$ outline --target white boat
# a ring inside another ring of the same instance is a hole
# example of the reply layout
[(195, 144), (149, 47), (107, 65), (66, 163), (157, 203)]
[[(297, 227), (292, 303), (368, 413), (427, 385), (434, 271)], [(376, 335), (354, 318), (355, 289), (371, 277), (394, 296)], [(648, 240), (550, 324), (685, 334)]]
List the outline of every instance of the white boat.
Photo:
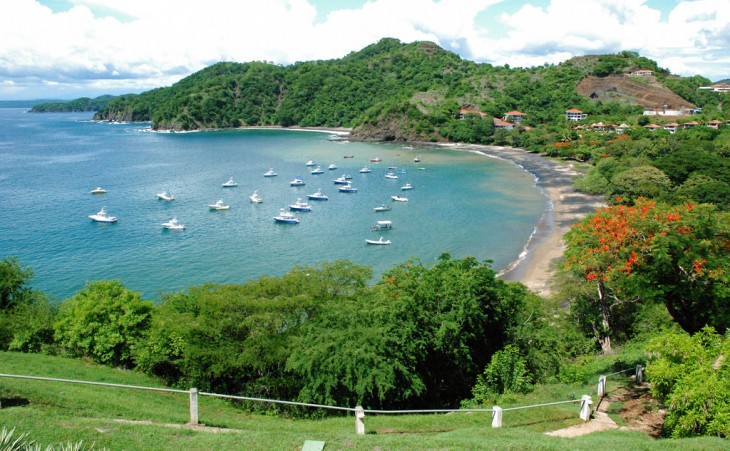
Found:
[(294, 224), (299, 223), (299, 219), (293, 214), (290, 212), (286, 211), (283, 209), (281, 209), (279, 214), (273, 218), (277, 222)]
[(222, 187), (226, 188), (233, 187), (237, 187), (238, 185), (238, 183), (234, 181), (232, 177), (228, 179), (228, 181), (222, 184)]
[(392, 200), (402, 202), (407, 202), (408, 200), (408, 198), (397, 195), (393, 195), (392, 197), (391, 195)]
[(342, 176), (347, 180), (351, 180), (353, 177), (350, 175), (347, 174)]
[(385, 178), (392, 179), (398, 179), (398, 176), (391, 172), (389, 172), (385, 174)]
[(170, 194), (165, 191), (164, 191), (160, 193), (157, 193), (157, 198), (161, 200), (167, 201), (171, 201), (175, 199), (173, 195)]
[(313, 170), (311, 172), (312, 175), (322, 174), (324, 171), (320, 168), (322, 167), (318, 166)]
[(303, 211), (307, 212), (311, 211), (311, 206), (306, 202), (305, 202), (300, 198), (298, 198), (294, 204), (288, 206), (293, 211)]
[(96, 222), (113, 223), (117, 222), (117, 218), (113, 216), (108, 215), (104, 206), (98, 212), (89, 216), (89, 218)]
[(334, 185), (335, 184), (345, 185), (350, 183), (348, 179), (344, 175), (334, 180), (333, 181)]
[(270, 169), (262, 175), (265, 177), (273, 177), (279, 175), (273, 170), (275, 169), (271, 168)]
[(371, 227), (371, 231), (375, 231), (390, 230), (392, 227), (392, 222), (387, 220), (383, 221), (377, 221), (375, 226)]
[(328, 170), (335, 170), (337, 169), (337, 165), (333, 163), (328, 165)]
[(367, 239), (365, 240), (367, 244), (376, 245), (388, 245), (392, 244), (390, 240), (385, 240), (382, 236), (377, 240), (371, 240)]
[(339, 187), (339, 191), (341, 192), (348, 193), (355, 193), (357, 192), (357, 188), (353, 187), (349, 182), (347, 185), (343, 185)]
[(311, 200), (319, 200), (321, 201), (328, 200), (328, 196), (322, 193), (321, 189), (318, 190), (318, 191), (312, 194), (309, 194), (308, 197)]
[(91, 190), (90, 193), (91, 194), (103, 194), (107, 192), (108, 191), (100, 187), (96, 187), (96, 188)]
[(422, 156), (418, 155), (414, 158), (414, 162), (416, 162), (416, 163), (421, 161), (421, 157)]
[(186, 226), (182, 224), (179, 223), (176, 217), (174, 217), (167, 222), (161, 224), (163, 228), (170, 230), (185, 230)]
[(255, 192), (250, 196), (249, 197), (252, 203), (262, 203), (263, 201), (263, 199), (258, 195), (257, 191), (253, 191)]
[(305, 166), (310, 167), (315, 166), (315, 162), (314, 164), (313, 160), (309, 160), (305, 165)]
[(378, 157), (374, 158), (371, 158), (370, 162), (381, 162), (382, 160), (382, 158)]
[(225, 210), (229, 210), (230, 206), (223, 203), (222, 199), (219, 199), (216, 203), (208, 205), (209, 209), (215, 211)]
[(400, 188), (403, 190), (410, 190), (414, 189), (413, 185), (409, 183), (407, 183)]
[(376, 212), (389, 211), (391, 210), (391, 207), (383, 204), (377, 207), (374, 207), (374, 211)]
[(366, 166), (359, 170), (360, 173), (371, 173), (372, 171), (371, 169)]
[(304, 186), (305, 184), (305, 183), (301, 178), (297, 177), (295, 179), (290, 182), (290, 186)]

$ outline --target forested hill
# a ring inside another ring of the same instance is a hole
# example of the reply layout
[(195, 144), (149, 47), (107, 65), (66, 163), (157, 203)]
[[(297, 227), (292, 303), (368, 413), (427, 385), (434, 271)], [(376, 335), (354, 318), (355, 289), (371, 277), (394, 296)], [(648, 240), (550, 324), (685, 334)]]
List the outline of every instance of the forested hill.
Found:
[(31, 112), (68, 112), (91, 111), (98, 111), (104, 109), (115, 96), (109, 95), (103, 95), (93, 99), (85, 97), (80, 98), (69, 101), (50, 101), (34, 105), (31, 110)]
[(578, 108), (588, 113), (605, 113), (607, 109), (641, 111), (640, 101), (598, 102), (578, 93), (575, 86), (587, 76), (603, 77), (613, 74), (626, 74), (639, 69), (652, 69), (661, 86), (670, 88), (685, 99), (688, 105), (701, 105), (703, 101), (697, 87), (710, 81), (702, 77), (684, 78), (673, 76), (652, 61), (632, 52), (601, 56), (576, 58), (557, 65), (548, 65), (527, 69), (481, 64), (466, 60), (429, 42), (402, 43), (395, 39), (387, 38), (337, 60), (300, 62), (286, 67), (260, 62), (239, 63), (221, 62), (200, 71), (169, 87), (155, 89), (138, 95), (122, 96), (113, 100), (94, 117), (100, 120), (152, 121), (154, 128), (180, 130), (219, 128), (257, 125), (353, 127), (362, 134), (370, 134), (373, 139), (444, 139), (443, 129), (462, 108), (478, 110), (498, 118), (511, 109), (527, 113), (528, 125), (551, 122), (564, 116), (565, 109)]

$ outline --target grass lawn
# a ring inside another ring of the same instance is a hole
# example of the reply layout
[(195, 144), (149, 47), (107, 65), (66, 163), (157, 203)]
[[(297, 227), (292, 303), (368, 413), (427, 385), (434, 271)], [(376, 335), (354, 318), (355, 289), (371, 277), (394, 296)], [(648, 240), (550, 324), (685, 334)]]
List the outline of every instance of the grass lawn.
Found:
[[(728, 442), (720, 439), (656, 440), (635, 431), (607, 431), (576, 438), (547, 437), (542, 433), (578, 423), (578, 403), (504, 412), (502, 429), (492, 429), (490, 413), (466, 413), (419, 415), (368, 415), (365, 419), (366, 435), (355, 435), (355, 420), (353, 414), (316, 420), (293, 419), (282, 416), (255, 415), (241, 411), (225, 400), (206, 397), (199, 397), (199, 421), (220, 430), (188, 428), (189, 406), (187, 394), (158, 392), (0, 377), (0, 427), (15, 428), (17, 434), (24, 433), (43, 446), (82, 441), (97, 448), (158, 450), (175, 449), (195, 450), (226, 449), (300, 449), (306, 440), (326, 441), (325, 449), (652, 449), (730, 449)], [(29, 375), (155, 387), (162, 387), (155, 379), (132, 372), (107, 368), (77, 360), (39, 355), (0, 352), (0, 373)], [(541, 387), (533, 393), (516, 399), (514, 405), (526, 405), (569, 399), (590, 393), (591, 387), (553, 385)]]

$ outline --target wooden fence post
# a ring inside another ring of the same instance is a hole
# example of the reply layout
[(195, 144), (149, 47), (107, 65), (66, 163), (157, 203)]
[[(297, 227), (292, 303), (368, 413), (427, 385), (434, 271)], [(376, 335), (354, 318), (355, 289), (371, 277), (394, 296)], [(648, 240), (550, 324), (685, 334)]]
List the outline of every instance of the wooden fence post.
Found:
[(597, 396), (602, 399), (605, 395), (606, 389), (606, 376), (600, 376), (599, 379), (597, 390)]
[(356, 424), (356, 435), (365, 435), (365, 428), (364, 421), (365, 415), (364, 410), (362, 406), (356, 406), (355, 412)]
[(198, 392), (197, 388), (191, 388), (189, 393), (190, 405), (190, 423), (188, 424), (194, 425), (198, 425)]
[(584, 421), (590, 421), (592, 400), (590, 395), (582, 395), (581, 405), (579, 417)]
[(637, 365), (636, 368), (636, 373), (635, 382), (638, 384), (642, 384), (643, 382), (643, 368), (641, 365)]
[(492, 428), (501, 428), (502, 426), (502, 416), (503, 410), (502, 408), (497, 406), (493, 406), (492, 411)]

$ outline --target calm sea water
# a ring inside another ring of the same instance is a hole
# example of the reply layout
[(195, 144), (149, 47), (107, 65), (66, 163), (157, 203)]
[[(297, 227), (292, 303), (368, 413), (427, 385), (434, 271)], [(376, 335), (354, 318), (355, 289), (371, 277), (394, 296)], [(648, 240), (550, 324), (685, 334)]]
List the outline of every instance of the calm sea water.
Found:
[[(445, 251), (455, 257), (474, 256), (480, 260), (492, 259), (497, 270), (518, 258), (546, 207), (546, 200), (536, 188), (532, 176), (511, 163), (471, 153), (440, 149), (411, 149), (396, 145), (331, 141), (328, 134), (280, 130), (242, 130), (177, 134), (153, 133), (140, 124), (108, 124), (91, 122), (89, 113), (31, 114), (19, 109), (0, 109), (0, 257), (16, 256), (36, 273), (33, 286), (59, 299), (68, 298), (90, 280), (119, 279), (129, 288), (143, 293), (146, 298), (206, 282), (237, 283), (264, 275), (282, 275), (296, 265), (346, 259), (373, 267), (376, 275), (413, 256), (430, 265)], [(273, 217), (282, 209), (320, 188), (331, 198), (325, 202), (310, 201), (314, 211), (298, 213), (300, 225), (275, 224)], [(344, 174), (352, 175), (357, 194), (339, 193), (332, 180)], [(119, 220), (116, 224), (93, 223), (87, 216), (104, 207)], [(160, 224), (175, 216), (188, 228), (182, 232), (164, 231)], [(392, 220), (393, 229), (382, 233), (369, 230), (379, 220)], [(407, 171), (394, 181), (383, 177), (389, 165)], [(393, 241), (391, 246), (368, 246), (364, 241), (382, 236)], [(220, 198), (232, 209), (213, 213), (206, 207)], [(325, 174), (311, 176), (308, 159), (322, 165)], [(157, 200), (156, 193), (166, 190), (177, 198), (171, 202)], [(265, 202), (252, 205), (248, 197), (257, 189)], [(408, 203), (392, 202), (389, 196), (400, 193), (410, 198)], [(392, 206), (391, 212), (375, 213), (372, 208), (384, 203)], [(289, 182), (300, 175), (307, 185), (291, 188)], [(231, 176), (240, 184), (237, 188), (221, 188)], [(94, 196), (88, 192), (99, 185), (109, 192)], [(261, 175), (271, 167), (280, 174), (267, 179)], [(365, 164), (372, 168), (370, 175), (357, 172)], [(416, 189), (403, 192), (399, 188), (408, 182)], [(339, 166), (335, 171), (326, 170), (330, 162)], [(369, 163), (374, 156), (383, 158), (381, 163)], [(421, 163), (412, 161), (420, 153)]]

